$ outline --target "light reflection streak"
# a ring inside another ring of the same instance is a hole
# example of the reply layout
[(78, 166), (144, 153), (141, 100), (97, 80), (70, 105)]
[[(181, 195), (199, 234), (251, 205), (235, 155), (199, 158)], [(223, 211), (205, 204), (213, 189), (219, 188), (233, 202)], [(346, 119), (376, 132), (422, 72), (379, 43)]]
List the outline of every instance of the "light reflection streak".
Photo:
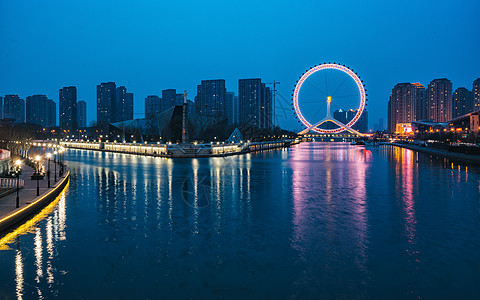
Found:
[(35, 280), (38, 284), (40, 282), (40, 278), (43, 277), (42, 262), (42, 239), (41, 230), (38, 226), (35, 230), (34, 244), (35, 246), (34, 250), (35, 252), (35, 256), (36, 276)]
[[(293, 218), (294, 229), (291, 247), (297, 251), (300, 261), (307, 264), (318, 257), (318, 253), (311, 250), (320, 248), (314, 246), (318, 241), (312, 238), (316, 235), (311, 230), (320, 231), (325, 238), (324, 243), (337, 245), (341, 243), (351, 248), (353, 262), (359, 272), (367, 273), (368, 227), (366, 181), (366, 174), (370, 167), (372, 159), (372, 152), (362, 147), (349, 146), (344, 143), (309, 143), (300, 145), (292, 151), (289, 161), (292, 171), (292, 186), (294, 213)], [(299, 278), (297, 283), (310, 282), (317, 270), (310, 270), (306, 268), (304, 278)], [(349, 196), (348, 201), (339, 201), (339, 195), (348, 191)], [(348, 226), (348, 230), (339, 236), (339, 228)], [(325, 256), (335, 257), (335, 253), (325, 253)], [(325, 269), (327, 272), (334, 267), (325, 265)], [(338, 161), (344, 161), (349, 163), (338, 164)], [(343, 261), (339, 264), (349, 264)], [(320, 249), (330, 249), (321, 247)]]
[(23, 299), (24, 288), (23, 267), (23, 263), (22, 254), (20, 250), (16, 250), (15, 263), (15, 272), (16, 278), (15, 276), (16, 287), (16, 291), (17, 299), (21, 300), (22, 299)]
[(199, 185), (198, 178), (198, 174), (199, 164), (198, 159), (192, 159), (193, 178), (194, 200), (193, 205), (194, 203), (194, 211), (193, 209), (194, 217), (194, 221), (193, 232), (195, 235), (199, 234), (198, 221), (199, 216), (198, 203), (199, 198), (198, 183)]

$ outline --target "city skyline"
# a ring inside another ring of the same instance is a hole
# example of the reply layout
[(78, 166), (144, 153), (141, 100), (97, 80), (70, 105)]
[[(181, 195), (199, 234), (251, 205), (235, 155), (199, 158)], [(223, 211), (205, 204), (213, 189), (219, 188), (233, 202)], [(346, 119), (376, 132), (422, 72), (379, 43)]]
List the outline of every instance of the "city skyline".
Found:
[[(371, 3), (325, 4), (302, 1), (292, 4), (263, 1), (254, 12), (247, 9), (248, 5), (185, 2), (185, 5), (144, 2), (133, 8), (125, 2), (118, 2), (111, 7), (119, 14), (99, 15), (107, 6), (101, 2), (92, 10), (93, 3), (88, 1), (80, 5), (72, 3), (58, 5), (54, 2), (30, 5), (26, 8), (15, 3), (5, 2), (0, 5), (2, 16), (0, 23), (4, 30), (0, 36), (4, 46), (0, 51), (0, 62), (6, 71), (0, 75), (0, 95), (19, 94), (24, 99), (28, 95), (45, 94), (57, 103), (56, 94), (59, 87), (74, 85), (78, 88), (78, 98), (88, 103), (87, 124), (94, 119), (95, 87), (99, 82), (114, 81), (129, 88), (136, 96), (134, 111), (143, 111), (143, 101), (138, 101), (169, 87), (194, 93), (199, 80), (225, 78), (227, 91), (238, 91), (238, 79), (259, 77), (268, 82), (275, 80), (282, 82), (276, 89), (288, 100), (299, 74), (316, 64), (324, 62), (340, 62), (352, 68), (361, 75), (369, 92), (369, 109), (371, 124), (380, 118), (386, 119), (388, 98), (392, 87), (399, 82), (420, 82), (425, 85), (432, 78), (446, 77), (452, 81), (454, 89), (464, 86), (468, 88), (472, 79), (479, 77), (480, 59), (474, 52), (479, 48), (480, 24), (474, 13), (480, 5), (472, 0), (457, 6), (444, 1), (432, 8), (429, 2), (417, 2), (414, 11), (407, 6), (393, 9), (388, 4)], [(288, 129), (301, 129), (293, 115), (278, 113), (279, 125)], [(124, 24), (114, 15), (124, 15), (131, 12), (139, 22), (134, 27)], [(435, 46), (440, 36), (442, 40), (461, 40), (465, 43), (460, 49), (453, 43), (444, 43), (442, 47)], [(172, 15), (182, 14), (187, 21), (171, 29)], [(66, 18), (58, 12), (59, 7), (77, 11), (75, 19)], [(220, 33), (222, 40), (205, 34), (220, 24), (225, 24)], [(312, 18), (320, 11), (341, 11), (343, 16), (325, 15), (323, 19)], [(26, 40), (42, 41), (36, 51), (24, 46)], [(235, 22), (224, 22), (228, 11), (233, 9), (239, 12), (231, 16)], [(370, 11), (371, 19), (360, 18), (359, 11)], [(52, 17), (48, 22), (38, 22), (39, 16)], [(51, 53), (46, 59), (40, 60), (36, 54)], [(155, 18), (159, 11), (168, 12), (164, 18)], [(409, 18), (408, 24), (395, 22), (399, 19)], [(48, 76), (40, 76), (37, 70), (48, 71)], [(276, 106), (290, 107), (280, 99)], [(460, 20), (453, 20), (450, 15), (463, 15)], [(247, 22), (241, 16), (246, 14), (254, 22)], [(401, 36), (408, 36), (408, 41), (398, 42)], [(92, 24), (85, 24), (84, 19), (90, 19)], [(23, 72), (29, 65), (32, 72)], [(317, 33), (322, 39), (312, 39)], [(68, 62), (68, 68), (63, 68), (63, 62)], [(109, 32), (104, 40), (102, 32)], [(64, 37), (60, 43), (58, 36)], [(170, 32), (162, 28), (171, 28)]]

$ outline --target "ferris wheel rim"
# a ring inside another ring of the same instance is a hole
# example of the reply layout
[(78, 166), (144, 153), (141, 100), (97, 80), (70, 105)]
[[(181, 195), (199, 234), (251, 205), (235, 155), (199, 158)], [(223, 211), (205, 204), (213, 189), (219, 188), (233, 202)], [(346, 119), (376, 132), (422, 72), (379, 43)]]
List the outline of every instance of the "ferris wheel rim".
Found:
[[(352, 79), (353, 79), (359, 91), (360, 95), (360, 102), (357, 113), (352, 120), (346, 124), (347, 128), (352, 126), (359, 120), (365, 109), (366, 103), (366, 93), (364, 85), (359, 76), (351, 69), (343, 65), (335, 63), (324, 63), (315, 66), (304, 72), (300, 78), (297, 82), (294, 89), (293, 96), (293, 102), (294, 110), (298, 118), (303, 125), (307, 128), (311, 127), (313, 125), (302, 115), (298, 101), (300, 89), (308, 77), (319, 71), (332, 69), (341, 71), (346, 74)], [(311, 130), (320, 133), (327, 133), (325, 134), (339, 133), (345, 131), (345, 129), (341, 127), (334, 129), (323, 129), (316, 127)]]

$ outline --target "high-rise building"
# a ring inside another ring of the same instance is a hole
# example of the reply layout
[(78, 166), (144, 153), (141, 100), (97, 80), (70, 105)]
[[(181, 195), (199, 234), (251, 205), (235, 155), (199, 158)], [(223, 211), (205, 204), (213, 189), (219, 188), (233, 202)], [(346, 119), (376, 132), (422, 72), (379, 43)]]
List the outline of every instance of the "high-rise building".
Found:
[(56, 104), (53, 100), (49, 99), (47, 101), (47, 126), (45, 127), (53, 127), (57, 126), (57, 121), (56, 117), (57, 115)]
[(436, 79), (430, 82), (428, 86), (427, 93), (427, 118), (432, 120), (435, 122), (447, 122), (452, 119), (452, 83), (446, 77), (441, 79)]
[(113, 111), (112, 122), (119, 122), (129, 120), (133, 120), (133, 93), (127, 93), (127, 90), (125, 86), (121, 86), (116, 89), (115, 103), (113, 107)]
[(182, 106), (184, 101), (184, 94), (176, 94), (175, 102), (175, 106)]
[(161, 98), (155, 95), (150, 95), (145, 98), (145, 118), (149, 119), (162, 112), (161, 107)]
[(426, 96), (426, 92), (425, 88), (422, 84), (418, 83), (412, 83), (415, 89), (415, 99), (416, 105), (415, 120), (422, 120), (427, 119), (427, 105), (426, 101), (427, 97)]
[(234, 92), (228, 92), (226, 93), (225, 104), (225, 109), (226, 115), (228, 118), (229, 122), (233, 124), (237, 124), (238, 122), (238, 96), (235, 96)]
[(333, 118), (338, 121), (344, 124), (347, 124), (347, 111), (341, 110), (343, 109), (338, 109), (333, 112)]
[(273, 125), (272, 118), (273, 107), (272, 102), (272, 92), (270, 88), (263, 85), (264, 89), (264, 97), (262, 98), (260, 118), (260, 127), (263, 128), (272, 128), (272, 123)]
[(52, 99), (48, 99), (46, 95), (33, 95), (26, 98), (26, 121), (27, 123), (39, 125), (43, 127), (54, 127), (56, 124), (56, 106)]
[(85, 128), (87, 127), (86, 114), (86, 101), (85, 101), (82, 100), (77, 102), (77, 119), (79, 128)]
[(271, 90), (265, 87), (265, 84), (261, 82), (261, 78), (256, 78), (252, 79), (240, 79), (239, 82), (239, 123), (247, 123), (256, 128), (271, 128), (272, 124), (272, 97)]
[(197, 112), (201, 115), (208, 116), (212, 116), (219, 117), (226, 116), (226, 95), (225, 80), (221, 79), (215, 80), (202, 80), (200, 85), (197, 86), (197, 94), (195, 98), (195, 103), (197, 107)]
[(75, 86), (68, 87), (64, 87), (61, 89), (59, 89), (59, 125), (62, 130), (70, 131), (74, 131), (78, 128), (77, 119), (77, 91)]
[(6, 95), (4, 98), (3, 109), (3, 118), (6, 119), (13, 119), (16, 123), (21, 123), (25, 122), (25, 101), (15, 94), (9, 94), (11, 95)]
[(392, 133), (396, 131), (396, 124), (401, 123), (409, 123), (416, 120), (416, 107), (418, 102), (417, 95), (418, 91), (418, 87), (410, 83), (399, 83), (393, 88), (388, 105), (388, 131)]
[(477, 111), (480, 110), (480, 77), (473, 82), (472, 94), (473, 100), (473, 111)]
[(162, 112), (170, 108), (175, 106), (177, 97), (176, 89), (165, 89), (167, 90), (162, 90), (161, 109)]
[(453, 94), (453, 113), (452, 118), (458, 117), (471, 112), (473, 111), (473, 101), (472, 94), (469, 90), (464, 87), (459, 87), (461, 88), (457, 88)]
[(102, 131), (107, 130), (110, 123), (113, 122), (113, 107), (115, 103), (116, 99), (116, 84), (113, 82), (106, 83), (102, 83), (99, 85), (97, 85), (97, 125)]
[(385, 129), (384, 124), (384, 120), (383, 118), (379, 118), (378, 129), (378, 130), (383, 131)]

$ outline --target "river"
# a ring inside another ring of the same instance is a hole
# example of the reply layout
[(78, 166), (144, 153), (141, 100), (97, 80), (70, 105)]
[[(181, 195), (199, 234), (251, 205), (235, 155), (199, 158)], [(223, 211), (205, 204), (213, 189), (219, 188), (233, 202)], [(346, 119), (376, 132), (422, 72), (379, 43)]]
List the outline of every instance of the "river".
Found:
[(457, 299), (478, 298), (480, 291), (480, 168), (456, 164), (404, 149), (385, 146), (368, 148), (340, 143), (302, 143), (289, 148), (222, 158), (180, 159), (155, 158), (80, 150), (68, 150), (65, 159), (72, 172), (69, 187), (42, 215), (4, 237), (0, 257), (0, 298), (121, 299), (201, 299), (222, 298), (235, 299), (258, 298), (282, 299), (355, 298)]

